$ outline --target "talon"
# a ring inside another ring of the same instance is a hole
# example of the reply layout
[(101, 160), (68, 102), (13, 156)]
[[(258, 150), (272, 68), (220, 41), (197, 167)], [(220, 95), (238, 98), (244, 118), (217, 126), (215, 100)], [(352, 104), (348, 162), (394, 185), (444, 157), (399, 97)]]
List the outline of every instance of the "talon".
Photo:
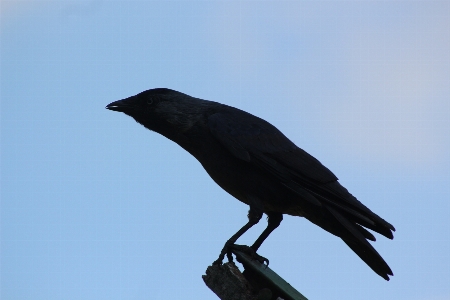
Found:
[(222, 261), (219, 259), (215, 260), (212, 264), (213, 265), (220, 265), (218, 266), (222, 265)]
[(221, 255), (220, 253), (219, 258), (212, 263), (214, 265), (218, 265), (218, 266), (222, 265), (222, 264), (225, 254), (222, 249)]
[(221, 252), (218, 259), (212, 263), (214, 264), (212, 265), (222, 265), (223, 261), (225, 257), (226, 256), (229, 262), (233, 262), (232, 250), (235, 250), (240, 251), (246, 254), (252, 258), (252, 259), (257, 261), (263, 265), (267, 268), (269, 264), (269, 260), (266, 258), (257, 254), (255, 250), (249, 246), (243, 245), (231, 244), (227, 242)]
[(232, 253), (231, 251), (228, 251), (226, 255), (227, 255), (228, 262), (233, 262), (233, 258)]
[(258, 260), (261, 264), (265, 265), (266, 269), (267, 268), (269, 264), (269, 260), (268, 259), (261, 256), (259, 257), (263, 259), (262, 260), (258, 259)]
[(239, 245), (233, 244), (235, 245), (231, 245), (231, 248), (235, 250), (240, 251), (246, 254), (252, 258), (252, 259), (257, 261), (262, 264), (266, 266), (264, 267), (268, 267), (269, 263), (269, 260), (266, 258), (257, 254), (255, 250), (252, 248), (248, 246), (244, 245)]
[(257, 254), (258, 253), (254, 253), (254, 255), (251, 255), (252, 259), (256, 260), (257, 261), (263, 265), (264, 265), (266, 269), (267, 268), (269, 264), (269, 260), (266, 258)]
[(223, 261), (226, 255), (229, 262), (233, 262), (233, 258), (232, 256), (231, 249), (232, 243), (231, 245), (229, 241), (227, 241), (222, 249), (218, 259), (212, 263), (214, 264), (212, 265), (222, 265)]

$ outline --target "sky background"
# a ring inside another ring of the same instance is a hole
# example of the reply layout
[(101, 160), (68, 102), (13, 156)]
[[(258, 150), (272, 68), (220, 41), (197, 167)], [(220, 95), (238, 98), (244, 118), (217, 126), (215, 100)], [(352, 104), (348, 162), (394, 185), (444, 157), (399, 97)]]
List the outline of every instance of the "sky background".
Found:
[[(0, 1), (1, 114), (1, 299), (217, 299), (201, 280), (206, 268), (217, 258), (224, 242), (246, 222), (248, 207), (234, 199), (215, 184), (193, 157), (171, 141), (142, 127), (125, 115), (104, 109), (107, 104), (151, 88), (168, 87), (198, 97), (235, 106), (270, 121), (299, 146), (323, 162), (358, 199), (397, 228), (393, 242), (379, 235), (374, 245), (396, 274), (388, 283), (372, 271), (341, 240), (301, 218), (288, 216), (258, 251), (270, 260), (270, 267), (309, 299), (377, 299), (450, 300), (450, 1), (247, 2), (189, 1), (172, 2), (66, 1)], [(267, 224), (265, 218), (238, 241), (244, 244), (251, 244)]]

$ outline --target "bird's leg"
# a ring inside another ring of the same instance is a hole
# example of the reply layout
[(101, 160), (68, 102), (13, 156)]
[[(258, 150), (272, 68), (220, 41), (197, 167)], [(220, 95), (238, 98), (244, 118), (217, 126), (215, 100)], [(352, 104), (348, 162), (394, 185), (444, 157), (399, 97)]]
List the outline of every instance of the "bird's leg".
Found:
[(278, 227), (283, 219), (283, 215), (280, 213), (275, 213), (271, 212), (273, 213), (267, 213), (268, 217), (268, 224), (266, 228), (261, 234), (250, 248), (251, 248), (256, 252), (264, 241), (270, 234), (272, 231)]
[(268, 224), (266, 228), (257, 239), (252, 246), (248, 247), (243, 245), (232, 245), (232, 248), (240, 251), (245, 253), (249, 255), (254, 259), (258, 260), (262, 264), (269, 265), (269, 260), (257, 254), (256, 252), (264, 241), (270, 234), (271, 232), (279, 226), (284, 216), (280, 213), (270, 212), (272, 213), (266, 213), (268, 216)]
[(243, 235), (246, 231), (259, 222), (259, 221), (262, 217), (262, 211), (250, 207), (249, 214), (248, 212), (248, 217), (249, 221), (237, 232), (226, 242), (217, 260), (213, 262), (213, 264), (218, 265), (222, 264), (223, 258), (224, 260), (225, 255), (227, 255), (229, 261), (232, 261), (232, 258), (230, 248), (237, 248), (235, 244), (235, 243), (239, 237)]

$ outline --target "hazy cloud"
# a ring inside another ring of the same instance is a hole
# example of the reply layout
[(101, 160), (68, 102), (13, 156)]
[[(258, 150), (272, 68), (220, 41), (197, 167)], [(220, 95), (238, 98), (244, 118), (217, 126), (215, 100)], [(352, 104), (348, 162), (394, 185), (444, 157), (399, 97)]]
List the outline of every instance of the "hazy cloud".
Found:
[[(449, 7), (445, 2), (431, 4), (415, 3), (404, 5), (393, 3), (354, 3), (313, 5), (284, 2), (275, 5), (268, 3), (255, 5), (241, 2), (224, 5), (224, 9), (219, 13), (218, 24), (221, 34), (217, 36), (223, 61), (229, 61), (224, 70), (244, 79), (254, 78), (265, 85), (258, 84), (263, 89), (276, 89), (283, 101), (302, 104), (301, 114), (307, 109), (311, 119), (318, 119), (322, 128), (317, 129), (342, 152), (371, 161), (385, 161), (416, 166), (425, 165), (442, 160), (448, 152), (449, 140), (447, 133), (450, 123), (449, 109), (450, 87), (450, 20), (446, 12)], [(286, 17), (273, 19), (273, 15)]]
[(431, 15), (424, 16), (414, 15), (414, 21), (407, 27), (401, 25), (391, 28), (364, 28), (359, 32), (353, 32), (345, 42), (349, 45), (346, 61), (350, 62), (345, 75), (351, 83), (348, 87), (345, 97), (329, 106), (327, 113), (328, 124), (327, 128), (343, 150), (348, 151), (354, 155), (364, 156), (368, 158), (388, 160), (418, 165), (428, 165), (442, 160), (448, 143), (448, 137), (443, 139), (445, 128), (449, 126), (450, 120), (448, 99), (450, 95), (449, 78), (450, 35), (448, 18), (435, 18)]

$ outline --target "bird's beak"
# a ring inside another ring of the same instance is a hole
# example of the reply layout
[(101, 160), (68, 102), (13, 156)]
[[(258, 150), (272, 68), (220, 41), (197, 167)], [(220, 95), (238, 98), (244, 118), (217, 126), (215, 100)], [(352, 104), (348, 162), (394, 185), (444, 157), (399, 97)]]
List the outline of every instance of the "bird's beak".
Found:
[(132, 110), (134, 107), (134, 97), (130, 97), (125, 99), (116, 101), (111, 103), (106, 106), (106, 110), (107, 109), (120, 112), (126, 112)]

